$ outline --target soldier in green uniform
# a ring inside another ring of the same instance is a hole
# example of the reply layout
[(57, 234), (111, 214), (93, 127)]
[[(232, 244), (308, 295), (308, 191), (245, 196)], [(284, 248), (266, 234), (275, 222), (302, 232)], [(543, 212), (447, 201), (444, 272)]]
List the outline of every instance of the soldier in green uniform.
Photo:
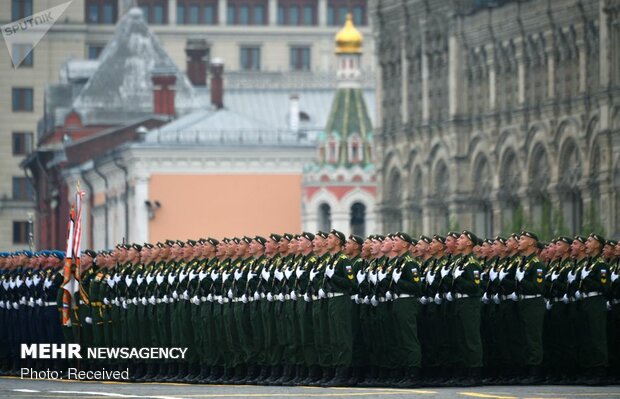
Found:
[[(81, 287), (80, 291), (76, 293), (76, 301), (78, 304), (77, 315), (78, 313), (78, 323), (74, 324), (74, 336), (79, 337), (79, 342), (85, 349), (94, 346), (93, 329), (93, 322), (91, 305), (89, 295), (91, 282), (92, 284), (98, 271), (97, 265), (93, 262), (97, 252), (88, 249), (82, 252), (81, 257), (80, 273)], [(87, 359), (83, 359), (80, 363), (80, 368), (84, 370), (90, 370), (93, 366), (91, 361)], [(78, 329), (77, 333), (75, 328)]]
[(364, 272), (365, 266), (365, 260), (361, 255), (364, 240), (361, 236), (350, 234), (346, 243), (343, 252), (351, 261), (353, 273), (355, 274), (356, 278), (354, 282), (352, 305), (352, 315), (351, 313), (353, 342), (351, 376), (346, 385), (354, 386), (363, 379), (363, 370), (367, 362), (366, 357), (368, 353), (365, 349), (360, 320), (360, 315), (362, 304), (362, 300), (360, 296), (359, 286), (361, 281), (365, 280), (365, 276)]
[(523, 364), (526, 368), (524, 374), (528, 376), (521, 383), (529, 385), (541, 382), (542, 376), (541, 366), (543, 359), (543, 325), (545, 312), (544, 295), (546, 268), (536, 255), (538, 248), (538, 239), (536, 235), (528, 231), (523, 231), (519, 238), (519, 252), (522, 257), (515, 273), (517, 283), (515, 293), (518, 299), (517, 304), (519, 319), (519, 331), (523, 338), (524, 345), (521, 349), (524, 356)]
[(609, 349), (609, 363), (610, 365), (608, 378), (610, 382), (617, 381), (620, 379), (620, 279), (618, 278), (620, 274), (620, 243), (615, 240), (608, 240), (603, 252), (605, 258), (607, 263), (610, 267), (610, 293), (608, 297), (609, 307), (608, 335)]

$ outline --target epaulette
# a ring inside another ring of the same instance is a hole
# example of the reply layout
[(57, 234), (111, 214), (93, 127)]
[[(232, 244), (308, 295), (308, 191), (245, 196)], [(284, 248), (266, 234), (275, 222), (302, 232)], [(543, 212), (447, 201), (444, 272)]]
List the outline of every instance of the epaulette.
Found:
[(344, 254), (340, 254), (339, 258), (342, 259), (347, 259), (347, 256)]

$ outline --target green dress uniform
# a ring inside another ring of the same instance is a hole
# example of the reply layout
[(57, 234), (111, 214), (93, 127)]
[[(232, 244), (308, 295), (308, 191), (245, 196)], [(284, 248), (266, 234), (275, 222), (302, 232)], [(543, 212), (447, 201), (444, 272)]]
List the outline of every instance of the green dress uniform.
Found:
[(516, 284), (516, 271), (520, 261), (520, 257), (515, 256), (513, 257), (508, 257), (498, 269), (498, 293), (496, 294), (500, 301), (498, 307), (498, 317), (499, 321), (498, 338), (500, 359), (500, 363), (504, 365), (504, 374), (506, 379), (511, 379), (517, 376), (519, 369), (522, 365), (521, 356), (521, 349), (523, 344), (519, 330), (519, 321), (517, 302), (511, 296), (515, 294)]
[(610, 305), (608, 334), (609, 350), (610, 376), (616, 380), (620, 379), (620, 278), (618, 278), (620, 274), (620, 258), (617, 258), (614, 263), (610, 263), (610, 277), (609, 304)]
[(247, 356), (249, 364), (248, 377), (247, 383), (255, 383), (260, 378), (266, 378), (268, 364), (266, 363), (267, 355), (264, 340), (264, 330), (262, 322), (260, 294), (259, 287), (262, 281), (261, 276), (261, 271), (268, 265), (268, 260), (265, 256), (261, 256), (248, 262), (245, 274), (245, 283), (242, 282), (240, 288), (245, 296), (247, 301), (244, 305), (243, 312), (243, 322), (249, 321), (249, 328), (243, 331), (247, 337), (246, 346)]
[(447, 296), (452, 289), (453, 278), (452, 273), (454, 266), (461, 257), (449, 255), (445, 258), (445, 263), (439, 270), (437, 289), (434, 299), (434, 303), (438, 305), (438, 322), (440, 326), (436, 339), (437, 343), (438, 362), (442, 370), (442, 374), (446, 377), (452, 375), (450, 368), (456, 366), (456, 359), (454, 355), (456, 348), (456, 334), (454, 322), (454, 301), (447, 301)]
[(308, 295), (312, 301), (312, 312), (314, 332), (314, 346), (316, 350), (318, 358), (318, 364), (322, 369), (322, 377), (325, 381), (333, 377), (330, 368), (332, 355), (330, 350), (328, 317), (328, 311), (326, 298), (319, 298), (319, 292), (323, 278), (323, 274), (330, 257), (329, 254), (323, 254), (317, 261), (314, 268), (309, 270), (309, 274)]
[(296, 280), (294, 289), (296, 297), (296, 308), (295, 308), (300, 336), (300, 356), (302, 364), (308, 369), (307, 378), (299, 383), (307, 384), (317, 380), (320, 376), (320, 370), (318, 366), (318, 358), (315, 346), (314, 328), (312, 311), (313, 301), (309, 292), (310, 278), (309, 272), (316, 266), (318, 259), (315, 254), (309, 254), (300, 262), (295, 271)]

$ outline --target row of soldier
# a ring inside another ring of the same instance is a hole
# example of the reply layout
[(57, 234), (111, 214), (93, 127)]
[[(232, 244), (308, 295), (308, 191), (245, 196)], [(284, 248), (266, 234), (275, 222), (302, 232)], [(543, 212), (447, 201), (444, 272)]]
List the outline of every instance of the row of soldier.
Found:
[[(131, 369), (135, 381), (175, 381), (208, 383), (285, 384), (328, 386), (395, 386), (500, 384), (573, 383), (602, 384), (620, 377), (620, 287), (617, 279), (620, 245), (596, 235), (559, 238), (550, 243), (542, 243), (530, 232), (483, 241), (468, 231), (415, 239), (404, 233), (359, 237), (335, 231), (249, 237), (217, 240), (213, 238), (139, 245), (118, 245), (114, 251), (85, 251), (82, 260), (82, 290), (78, 308), (72, 314), (72, 328), (64, 328), (65, 341), (98, 347), (188, 347), (184, 361), (104, 362), (81, 364), (86, 368)], [(34, 255), (26, 253), (1, 257), (0, 318), (8, 344), (0, 353), (5, 370), (18, 367), (16, 344), (24, 342), (58, 342), (59, 313), (50, 318), (49, 308), (63, 305), (57, 291), (62, 281), (60, 254)], [(39, 329), (41, 323), (54, 324), (51, 329)]]

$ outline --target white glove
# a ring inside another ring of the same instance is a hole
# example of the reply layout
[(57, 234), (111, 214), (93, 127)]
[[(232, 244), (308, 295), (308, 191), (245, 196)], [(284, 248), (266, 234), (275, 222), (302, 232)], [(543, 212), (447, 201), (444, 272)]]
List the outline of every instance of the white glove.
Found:
[(122, 305), (123, 309), (127, 309), (127, 301), (123, 301)]
[(172, 296), (175, 300), (176, 299), (178, 298), (178, 293), (175, 291), (173, 291)]
[(142, 305), (144, 305), (144, 306), (148, 304), (146, 303), (148, 303), (146, 298), (144, 297), (142, 297), (141, 300)]
[(377, 284), (377, 273), (375, 272), (371, 272), (368, 277), (370, 282), (375, 285)]
[(446, 299), (450, 302), (451, 302), (455, 299), (454, 298), (451, 292), (448, 292), (446, 295)]
[(272, 302), (273, 300), (273, 295), (270, 293), (268, 293), (266, 297), (269, 302)]
[(90, 317), (86, 317), (85, 320), (86, 323), (88, 324), (92, 324), (92, 318)]
[(362, 302), (367, 305), (371, 304), (370, 298), (367, 296), (365, 296)]
[(281, 301), (282, 303), (285, 299), (285, 297), (283, 293), (279, 293), (277, 296), (277, 300)]
[(223, 271), (222, 274), (222, 281), (226, 281), (231, 274), (230, 275), (227, 271)]
[(6, 306), (4, 301), (0, 301), (0, 308), (3, 308), (4, 310), (5, 306)]
[(481, 300), (482, 303), (487, 304), (489, 303), (489, 299), (487, 293), (485, 292), (482, 297)]
[(499, 294), (494, 294), (492, 298), (494, 303), (496, 304), (500, 304), (500, 301)]
[(608, 311), (611, 311), (612, 309), (611, 303), (608, 300), (606, 303), (606, 307)]
[(426, 280), (428, 284), (428, 285), (432, 285), (434, 281), (435, 277), (435, 273), (428, 271), (426, 275)]
[(554, 270), (551, 276), (551, 281), (556, 281), (560, 274), (556, 269), (555, 272)]
[(240, 269), (236, 269), (238, 270), (235, 270), (234, 274), (234, 278), (235, 280), (239, 280), (242, 277), (243, 273)]
[(214, 298), (212, 294), (210, 292), (207, 296), (207, 301), (212, 302), (213, 302)]
[(570, 303), (569, 302), (569, 299), (567, 294), (564, 294), (562, 298), (561, 299), (562, 302), (566, 304)]
[(383, 271), (384, 270), (379, 270), (378, 273), (378, 281), (383, 281), (387, 275), (387, 272)]
[(322, 289), (323, 288), (319, 289), (318, 293), (318, 297), (321, 298), (326, 298), (326, 294), (324, 290)]
[(296, 300), (297, 298), (297, 296), (295, 290), (292, 290), (290, 294), (290, 298), (293, 300)]
[(148, 300), (151, 305), (156, 305), (156, 299), (154, 295), (153, 295), (149, 297), (149, 300)]
[(133, 305), (136, 306), (138, 305), (138, 298), (136, 297), (135, 296), (132, 300)]
[(270, 275), (269, 271), (265, 268), (261, 271), (261, 277), (266, 281), (268, 281), (270, 276)]
[(569, 283), (573, 283), (573, 282), (576, 278), (576, 274), (574, 270), (573, 270), (568, 273), (567, 278)]
[(450, 267), (448, 266), (444, 266), (441, 270), (441, 276), (442, 278), (449, 274), (450, 270)]
[(197, 296), (193, 296), (191, 300), (192, 303), (196, 305), (200, 305), (200, 300)]
[(284, 271), (284, 276), (285, 274), (286, 279), (290, 279), (290, 278), (292, 275), (294, 271), (295, 270), (291, 269), (286, 268)]
[(456, 279), (460, 277), (464, 272), (464, 269), (460, 267), (456, 267), (458, 268), (455, 268), (453, 273), (454, 279)]
[(222, 296), (217, 296), (217, 300), (219, 304), (223, 304), (224, 302), (224, 300)]
[(371, 301), (371, 305), (377, 307), (379, 303), (376, 297), (376, 296), (373, 295), (370, 301)]
[(513, 301), (518, 301), (518, 297), (514, 291), (510, 296), (509, 298)]
[(331, 279), (334, 274), (335, 268), (331, 266), (330, 266), (326, 268), (325, 275), (329, 278)]
[(12, 305), (14, 309), (18, 309), (19, 308), (19, 304), (17, 302), (13, 302)]
[(393, 299), (392, 295), (390, 291), (387, 291), (385, 295), (386, 300), (391, 300)]
[(319, 272), (314, 270), (313, 268), (310, 272), (310, 281), (312, 281)]
[(436, 293), (434, 299), (434, 303), (438, 304), (438, 305), (442, 303), (443, 302), (443, 298), (441, 297), (439, 293)]
[(298, 267), (295, 271), (296, 277), (299, 278), (303, 275), (304, 271), (304, 269), (300, 267)]
[(580, 291), (578, 289), (575, 293), (575, 295), (574, 295), (577, 300), (581, 299), (582, 297), (582, 295)]
[(280, 270), (276, 269), (274, 273), (274, 276), (280, 281), (282, 281), (284, 278), (284, 273)]
[(41, 298), (39, 298), (35, 301), (38, 306), (43, 306), (43, 302)]
[(108, 298), (106, 297), (103, 298), (103, 303), (106, 305), (110, 305), (110, 302)]
[(499, 274), (499, 280), (502, 281), (503, 281), (503, 279), (509, 274), (503, 269), (502, 269)]
[(211, 272), (210, 277), (213, 280), (211, 281), (215, 281), (218, 278), (219, 274), (218, 272), (214, 270), (214, 271)]
[(19, 304), (24, 305), (28, 302), (27, 301), (25, 297), (21, 297), (19, 303)]
[(28, 301), (28, 306), (33, 307), (34, 307), (35, 303), (34, 298), (30, 297)]
[(164, 303), (168, 303), (169, 299), (167, 295), (164, 295), (163, 299)]
[(255, 301), (256, 300), (260, 300), (260, 294), (257, 292), (255, 292), (253, 297)]
[(619, 275), (615, 270), (613, 273), (612, 271), (611, 277), (611, 281), (614, 282), (618, 279)]
[(248, 299), (246, 295), (244, 293), (241, 297), (242, 304), (243, 303), (248, 303)]
[(525, 271), (518, 268), (515, 275), (516, 275), (516, 278), (519, 282), (523, 280), (525, 273)]
[(498, 274), (492, 267), (489, 272), (489, 275), (490, 281), (494, 281), (498, 276)]
[(232, 299), (234, 296), (232, 290), (233, 289), (229, 289), (227, 293), (227, 297), (230, 299)]
[(257, 276), (258, 275), (251, 270), (253, 269), (249, 269), (247, 277), (248, 280), (252, 280), (253, 278)]
[(394, 269), (394, 270), (392, 273), (392, 280), (395, 282), (393, 283), (398, 283), (399, 280), (402, 274), (402, 270)]
[(552, 304), (549, 300), (545, 300), (545, 304), (546, 310), (551, 310), (552, 306)]
[(353, 299), (356, 304), (360, 304), (361, 302), (359, 297), (358, 294), (355, 294), (353, 297)]
[(425, 305), (428, 303), (428, 299), (424, 296), (420, 297), (419, 300), (420, 304)]
[(356, 279), (358, 283), (358, 285), (362, 283), (365, 279), (366, 275), (365, 274), (362, 270), (359, 270), (356, 275)]
[(311, 301), (310, 297), (306, 292), (303, 296), (304, 301), (309, 302)]
[(585, 266), (581, 271), (581, 278), (582, 280), (588, 277), (591, 271), (591, 268), (589, 271)]

